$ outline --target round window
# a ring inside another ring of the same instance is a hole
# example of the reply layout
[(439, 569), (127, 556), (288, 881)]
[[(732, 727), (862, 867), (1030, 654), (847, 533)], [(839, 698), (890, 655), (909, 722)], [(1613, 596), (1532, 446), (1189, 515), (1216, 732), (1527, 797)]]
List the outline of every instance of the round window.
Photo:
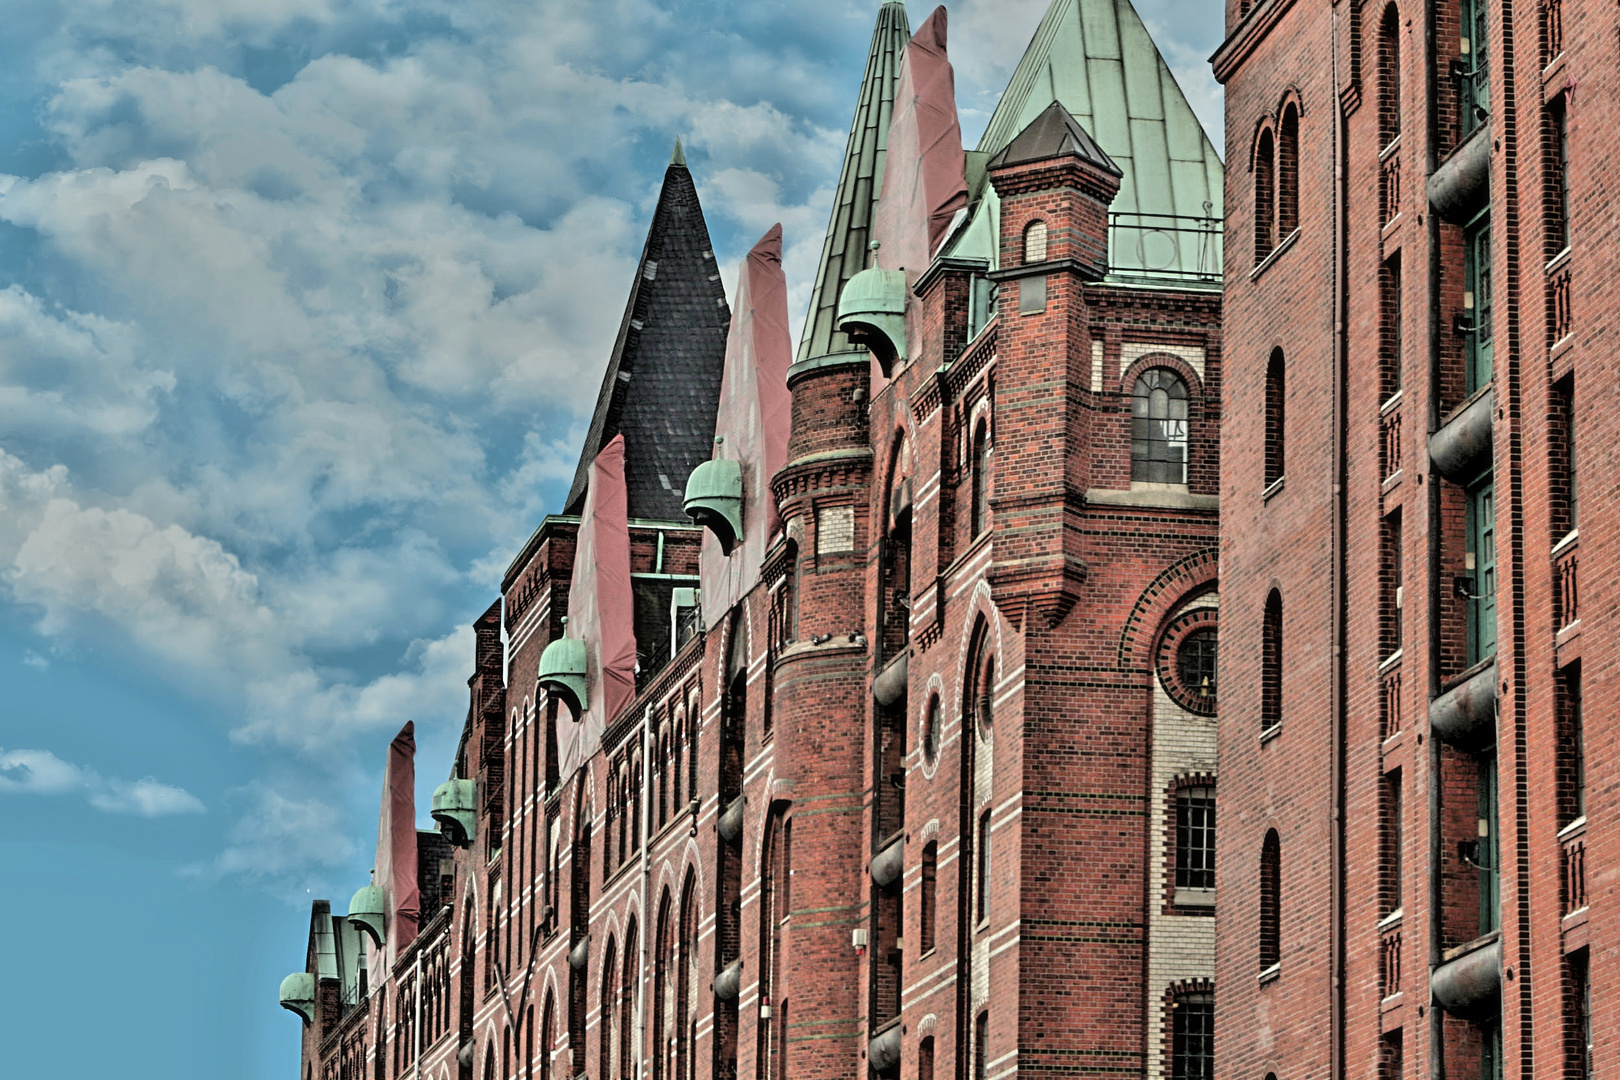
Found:
[(937, 761), (939, 750), (939, 732), (941, 717), (941, 705), (939, 695), (934, 693), (930, 698), (924, 715), (922, 736), (921, 740), (926, 763), (931, 766)]
[(1189, 634), (1181, 641), (1177, 653), (1177, 676), (1183, 688), (1197, 698), (1213, 701), (1216, 695), (1217, 677), (1217, 630), (1211, 627), (1196, 630)]
[(1158, 648), (1156, 667), (1161, 685), (1178, 706), (1190, 712), (1206, 716), (1216, 716), (1218, 696), (1218, 610), (1213, 607), (1200, 607), (1182, 613), (1167, 625)]

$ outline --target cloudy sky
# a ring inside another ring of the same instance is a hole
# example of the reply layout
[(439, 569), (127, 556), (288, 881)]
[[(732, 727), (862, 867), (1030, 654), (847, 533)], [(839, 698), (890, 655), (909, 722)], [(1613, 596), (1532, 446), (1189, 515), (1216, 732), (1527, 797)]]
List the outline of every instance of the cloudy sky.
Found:
[[(795, 327), (802, 315), (877, 0), (143, 0), (9, 0), (0, 51), (0, 797), (9, 973), (0, 994), (16, 1074), (287, 1077), (297, 1056), (298, 1022), (274, 1003), (279, 976), (301, 966), (310, 898), (345, 902), (369, 868), (383, 747), (405, 719), (416, 721), (426, 788), (446, 770), (464, 711), (473, 618), (492, 601), (507, 559), (564, 494), (673, 138), (682, 135), (730, 289), (739, 257), (772, 222), (784, 223)], [(1047, 0), (966, 0), (951, 7), (951, 46), (966, 137), (975, 141)], [(1138, 7), (1219, 146), (1220, 100), (1204, 63), (1220, 37), (1219, 0), (1139, 0)], [(67, 1003), (96, 1004), (92, 1038)]]

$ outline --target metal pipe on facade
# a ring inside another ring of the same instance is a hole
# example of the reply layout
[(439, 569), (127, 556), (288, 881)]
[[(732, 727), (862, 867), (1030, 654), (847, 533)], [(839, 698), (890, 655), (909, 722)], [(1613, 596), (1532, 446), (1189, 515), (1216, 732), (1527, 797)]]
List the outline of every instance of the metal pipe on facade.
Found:
[(638, 939), (638, 969), (636, 1017), (633, 1026), (633, 1041), (638, 1077), (646, 1077), (649, 1065), (645, 1048), (646, 1004), (650, 929), (648, 922), (648, 909), (651, 863), (650, 856), (651, 838), (651, 775), (652, 771), (650, 733), (654, 713), (650, 705), (644, 715), (641, 736), (641, 784), (640, 831), (641, 841), (641, 909)]
[[(1427, 893), (1428, 932), (1426, 973), (1434, 970), (1442, 960), (1443, 916), (1442, 756), (1440, 744), (1430, 731), (1428, 740), (1427, 813)], [(1440, 302), (1439, 219), (1425, 206), (1422, 220), (1425, 226), (1427, 323), (1426, 416), (1423, 465), (1417, 477), (1420, 483), (1428, 470), (1427, 440), (1439, 428), (1440, 350), (1441, 337)], [(1441, 560), (1440, 556), (1441, 508), (1439, 487), (1431, 473), (1428, 479), (1426, 497), (1426, 595), (1427, 673), (1425, 706), (1440, 694), (1441, 649)], [(1422, 58), (1425, 84), (1425, 178), (1433, 174), (1438, 164), (1439, 128), (1437, 46), (1437, 14), (1435, 0), (1426, 0), (1424, 7), (1424, 50)], [(1424, 999), (1428, 1012), (1429, 1076), (1435, 1080), (1444, 1076), (1444, 1016), (1426, 992)]]
[(1339, 23), (1342, 4), (1331, 7), (1330, 49), (1334, 97), (1333, 122), (1333, 199), (1332, 274), (1334, 287), (1332, 419), (1332, 517), (1330, 573), (1330, 725), (1332, 806), (1330, 888), (1330, 1078), (1341, 1080), (1345, 1077), (1345, 808), (1346, 740), (1345, 623), (1347, 530), (1346, 477), (1348, 346), (1348, 232), (1346, 156), (1347, 117), (1337, 92), (1340, 85)]

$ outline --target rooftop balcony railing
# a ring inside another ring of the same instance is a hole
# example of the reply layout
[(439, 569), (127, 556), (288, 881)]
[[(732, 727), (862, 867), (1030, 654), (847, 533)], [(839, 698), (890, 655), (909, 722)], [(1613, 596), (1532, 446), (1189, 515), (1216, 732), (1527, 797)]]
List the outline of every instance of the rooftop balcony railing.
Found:
[(1117, 277), (1165, 279), (1200, 284), (1220, 285), (1223, 275), (1223, 220), (1215, 217), (1197, 217), (1127, 212), (1109, 213), (1109, 275)]

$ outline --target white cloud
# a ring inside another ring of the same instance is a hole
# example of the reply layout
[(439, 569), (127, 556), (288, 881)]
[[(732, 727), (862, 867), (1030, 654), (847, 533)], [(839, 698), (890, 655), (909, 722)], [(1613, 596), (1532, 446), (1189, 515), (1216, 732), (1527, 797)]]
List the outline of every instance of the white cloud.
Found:
[(0, 747), (0, 794), (55, 796), (81, 794), (94, 808), (110, 813), (152, 817), (206, 812), (203, 803), (187, 791), (149, 777), (134, 781), (104, 778), (96, 772), (64, 761), (48, 751), (33, 749), (6, 750)]
[[(30, 176), (0, 176), (0, 219), (28, 240), (27, 268), (0, 251), (0, 270), (25, 283), (0, 289), (0, 584), (43, 633), (136, 653), (204, 703), (239, 739), (300, 757), (305, 786), (252, 786), (230, 846), (208, 872), (286, 874), (351, 858), (351, 812), (321, 794), (353, 781), (359, 743), (414, 719), (425, 735), (459, 726), (473, 657), (469, 622), (487, 603), (509, 558), (565, 488), (620, 318), (672, 137), (684, 135), (728, 290), (742, 254), (772, 222), (783, 222), (794, 328), (806, 306), (875, 3), (748, 5), (719, 24), (669, 0), (465, 0), (157, 0), (145, 5), (65, 0), (60, 23), (16, 53), (35, 78), (28, 107), (56, 161)], [(965, 0), (950, 13), (965, 127), (975, 134), (1029, 38), (1046, 0)], [(159, 808), (178, 790), (140, 781), (96, 788), (107, 809)], [(1197, 71), (1197, 48), (1165, 48), (1178, 73)]]
[(254, 878), (290, 896), (314, 890), (324, 893), (328, 887), (321, 872), (339, 867), (354, 872), (353, 862), (360, 848), (348, 835), (344, 813), (336, 806), (319, 798), (300, 798), (287, 795), (263, 783), (254, 783), (233, 794), (244, 804), (228, 833), (226, 847), (210, 860), (189, 865), (185, 870), (187, 876), (216, 879), (227, 875)]

